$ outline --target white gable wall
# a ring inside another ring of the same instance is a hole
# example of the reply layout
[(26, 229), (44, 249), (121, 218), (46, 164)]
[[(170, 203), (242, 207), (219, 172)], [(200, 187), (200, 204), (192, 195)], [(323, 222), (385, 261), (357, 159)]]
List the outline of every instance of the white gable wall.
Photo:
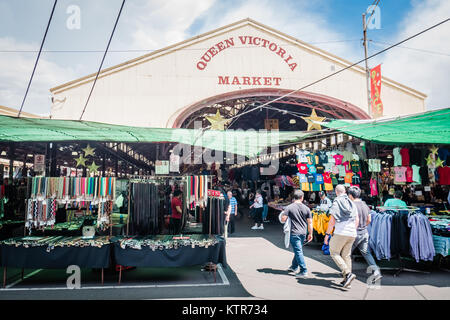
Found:
[[(295, 90), (333, 72), (332, 65), (336, 71), (344, 67), (344, 62), (332, 56), (328, 57), (305, 48), (282, 35), (249, 22), (244, 22), (178, 45), (174, 48), (155, 53), (133, 63), (125, 64), (107, 72), (99, 78), (83, 119), (117, 124), (156, 127), (171, 127), (176, 117), (183, 108), (206, 98), (233, 91), (255, 88), (275, 88)], [(322, 94), (348, 102), (367, 111), (367, 94), (365, 74), (358, 69), (350, 69), (306, 89), (305, 91)], [(64, 103), (55, 103), (52, 107), (52, 117), (62, 119), (78, 119), (81, 113), (93, 82), (82, 83), (88, 79), (82, 79), (75, 83), (52, 90), (56, 100), (67, 99)], [(410, 93), (386, 81), (382, 81), (381, 98), (384, 104), (384, 115), (392, 116), (420, 112), (424, 111), (424, 95), (416, 92)], [(284, 59), (266, 47), (251, 45), (242, 45), (239, 36), (251, 36), (269, 40), (286, 51)], [(233, 38), (234, 45), (219, 52), (210, 60), (202, 71), (196, 67), (202, 56), (208, 49), (229, 38)], [(243, 77), (250, 77), (250, 84), (232, 85), (234, 75), (243, 83)], [(288, 63), (298, 63), (293, 72), (285, 61), (289, 55), (293, 56)], [(219, 84), (219, 76), (228, 77), (230, 84)], [(262, 86), (252, 82), (253, 77), (261, 77)], [(271, 77), (271, 85), (264, 85), (263, 77)]]

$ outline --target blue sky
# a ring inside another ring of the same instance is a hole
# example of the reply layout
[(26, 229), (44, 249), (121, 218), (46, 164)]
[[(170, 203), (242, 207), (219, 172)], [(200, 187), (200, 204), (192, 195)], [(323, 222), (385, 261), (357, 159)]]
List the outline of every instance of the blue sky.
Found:
[[(363, 58), (362, 37), (362, 14), (373, 1), (359, 0), (249, 0), (245, 1), (233, 0), (127, 0), (114, 37), (110, 50), (154, 50), (248, 17), (349, 60), (355, 61)], [(38, 50), (53, 4), (53, 0), (0, 0), (0, 93), (0, 105), (19, 108), (38, 52), (5, 52)], [(450, 39), (450, 23), (447, 24), (372, 60), (370, 67), (382, 62), (382, 74), (427, 94), (427, 109), (449, 107), (448, 72), (450, 68), (450, 42), (441, 39)], [(122, 0), (59, 0), (43, 50), (104, 50)], [(380, 0), (381, 28), (368, 31), (370, 41), (369, 55), (387, 46), (432, 25), (450, 16), (450, 1), (442, 0)], [(50, 114), (50, 88), (57, 85), (97, 71), (103, 52), (83, 52), (61, 53), (43, 52), (23, 111), (41, 114)], [(104, 68), (144, 54), (144, 52), (110, 52), (106, 59)], [(81, 11), (81, 29), (69, 30), (65, 24), (70, 15), (66, 11), (70, 5), (77, 5)]]

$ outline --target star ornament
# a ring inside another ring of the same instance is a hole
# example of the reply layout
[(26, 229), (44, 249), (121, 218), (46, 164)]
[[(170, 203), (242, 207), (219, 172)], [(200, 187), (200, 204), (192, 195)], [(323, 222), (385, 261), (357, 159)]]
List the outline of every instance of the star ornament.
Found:
[(98, 172), (98, 170), (99, 166), (95, 164), (95, 162), (94, 160), (90, 166), (88, 166), (90, 173), (94, 173)]
[(435, 162), (435, 166), (436, 168), (441, 167), (443, 167), (443, 163), (445, 163), (438, 157), (436, 161)]
[(315, 109), (312, 109), (312, 111), (311, 116), (307, 117), (302, 117), (308, 124), (307, 131), (311, 131), (313, 129), (321, 130), (321, 125), (318, 123), (315, 122), (322, 122), (327, 118), (325, 117), (318, 117), (315, 111)]
[(427, 158), (426, 157), (427, 166), (430, 167), (434, 167), (435, 161), (435, 160), (432, 154), (429, 154)]
[(82, 149), (85, 153), (85, 157), (89, 156), (90, 155), (94, 156), (94, 152), (95, 148), (90, 147), (89, 143), (88, 146), (86, 148)]
[(80, 154), (79, 157), (74, 159), (77, 163), (76, 166), (77, 167), (81, 165), (84, 167), (87, 165), (85, 163), (87, 159), (82, 156), (84, 155)]
[(219, 110), (217, 110), (217, 112), (215, 116), (205, 116), (206, 119), (210, 122), (211, 126), (211, 130), (221, 130), (221, 131), (225, 130), (224, 127), (229, 121), (228, 119), (224, 119), (220, 114)]

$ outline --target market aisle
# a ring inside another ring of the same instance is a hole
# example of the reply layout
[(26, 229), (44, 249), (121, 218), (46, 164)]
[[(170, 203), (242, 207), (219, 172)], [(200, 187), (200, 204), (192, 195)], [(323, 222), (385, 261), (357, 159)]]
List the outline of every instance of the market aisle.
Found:
[(311, 243), (304, 247), (305, 256), (310, 275), (310, 279), (297, 279), (286, 271), (293, 256), (291, 249), (284, 249), (281, 225), (277, 223), (265, 224), (265, 230), (251, 230), (252, 222), (245, 215), (237, 220), (236, 233), (227, 239), (227, 261), (246, 290), (257, 299), (277, 299), (298, 300), (309, 299), (313, 300), (356, 299), (381, 299), (385, 300), (400, 299), (450, 299), (450, 278), (446, 272), (437, 270), (429, 274), (424, 274), (403, 272), (399, 277), (394, 277), (392, 273), (385, 273), (380, 288), (369, 288), (366, 282), (367, 277), (366, 270), (367, 266), (364, 262), (354, 261), (353, 268), (357, 278), (352, 284), (351, 290), (344, 289), (334, 284), (341, 281), (340, 275), (330, 256), (323, 255), (319, 243)]

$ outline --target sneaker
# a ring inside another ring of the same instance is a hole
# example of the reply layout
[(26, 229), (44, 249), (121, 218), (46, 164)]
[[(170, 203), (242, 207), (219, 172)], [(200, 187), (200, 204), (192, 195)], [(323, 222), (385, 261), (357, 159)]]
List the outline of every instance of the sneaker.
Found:
[(264, 228), (262, 224), (258, 229), (263, 230), (264, 230)]
[(381, 273), (374, 273), (373, 283), (374, 283), (381, 279), (382, 277)]
[(356, 275), (352, 274), (354, 273), (349, 273), (346, 277), (346, 278), (343, 285), (344, 288), (348, 288), (353, 280), (356, 278)]
[(256, 225), (251, 228), (253, 230), (259, 229), (259, 227), (257, 227)]
[(300, 272), (296, 274), (296, 278), (305, 279), (307, 279), (309, 277), (308, 273), (300, 273)]
[(295, 269), (291, 267), (290, 267), (286, 270), (290, 273), (296, 273), (298, 269), (298, 267)]

